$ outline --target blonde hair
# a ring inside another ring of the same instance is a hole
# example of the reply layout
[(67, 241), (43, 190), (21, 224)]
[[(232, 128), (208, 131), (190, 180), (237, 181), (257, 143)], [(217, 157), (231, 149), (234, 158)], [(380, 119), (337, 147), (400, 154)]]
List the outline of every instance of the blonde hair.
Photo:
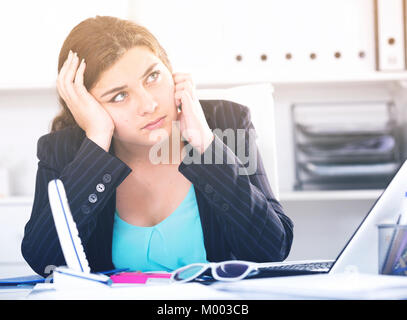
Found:
[[(84, 85), (89, 92), (98, 81), (102, 73), (119, 60), (126, 51), (137, 46), (144, 46), (150, 49), (163, 63), (172, 73), (172, 67), (168, 58), (167, 54), (153, 34), (144, 27), (132, 21), (109, 16), (96, 16), (83, 21), (73, 28), (65, 40), (60, 51), (58, 62), (58, 74), (62, 66), (68, 55), (70, 50), (77, 53), (80, 60), (84, 58), (86, 62), (86, 67), (84, 77)], [(61, 112), (53, 119), (51, 127), (51, 132), (63, 129), (63, 128), (77, 125), (73, 116), (62, 97), (58, 95), (58, 100), (62, 108)]]

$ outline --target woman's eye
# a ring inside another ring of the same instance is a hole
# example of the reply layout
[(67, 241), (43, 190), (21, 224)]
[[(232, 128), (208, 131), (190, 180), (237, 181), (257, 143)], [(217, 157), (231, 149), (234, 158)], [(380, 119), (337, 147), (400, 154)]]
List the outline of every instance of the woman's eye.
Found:
[[(123, 101), (126, 94), (125, 92), (121, 92), (114, 97), (112, 99), (110, 102), (119, 102)], [(119, 98), (118, 100), (118, 97), (120, 97), (123, 96), (123, 98)]]
[[(153, 79), (152, 81), (155, 81), (157, 78), (158, 80), (159, 74), (160, 76), (160, 71), (157, 70), (157, 71), (152, 72), (147, 79), (150, 80), (148, 79)], [(151, 82), (151, 81), (147, 81), (147, 82)]]
[[(124, 100), (127, 95), (127, 93), (125, 92), (120, 92), (120, 93), (113, 97), (109, 102), (112, 103), (120, 102)], [(158, 70), (153, 72), (148, 76), (147, 81), (148, 83), (156, 81), (159, 77), (160, 73)], [(150, 81), (148, 80), (153, 79)]]

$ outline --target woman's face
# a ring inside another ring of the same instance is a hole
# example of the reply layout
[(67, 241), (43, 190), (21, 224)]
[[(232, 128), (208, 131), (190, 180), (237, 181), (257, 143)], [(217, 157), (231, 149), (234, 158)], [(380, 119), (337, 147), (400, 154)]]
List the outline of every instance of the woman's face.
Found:
[[(157, 141), (149, 138), (150, 134), (159, 129), (164, 129), (170, 137), (172, 130), (172, 122), (177, 119), (177, 110), (174, 97), (174, 81), (171, 73), (158, 57), (146, 47), (140, 46), (129, 50), (111, 67), (102, 74), (100, 79), (90, 92), (111, 116), (115, 125), (114, 138), (122, 142), (139, 145), (152, 145)], [(144, 128), (146, 124), (165, 116), (163, 126), (152, 130)]]

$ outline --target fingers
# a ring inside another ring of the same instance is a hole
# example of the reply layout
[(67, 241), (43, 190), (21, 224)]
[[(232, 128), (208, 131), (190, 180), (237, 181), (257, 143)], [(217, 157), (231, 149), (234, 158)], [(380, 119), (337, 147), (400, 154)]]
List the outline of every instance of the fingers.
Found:
[(177, 90), (179, 91), (175, 91), (174, 95), (175, 103), (178, 108), (182, 102), (182, 98), (181, 100), (184, 90)]
[(79, 92), (83, 93), (83, 90), (86, 90), (84, 86), (84, 73), (86, 66), (84, 59), (83, 58), (76, 72), (76, 74), (74, 82), (76, 88)]
[(69, 87), (70, 85), (67, 79), (68, 79), (68, 75), (70, 72), (74, 56), (73, 52), (70, 49), (68, 56), (63, 65), (59, 73), (57, 83), (59, 93), (61, 94), (65, 101), (66, 102), (68, 103), (70, 92)]
[(175, 85), (182, 82), (187, 81), (191, 84), (191, 87), (195, 87), (195, 85), (192, 78), (191, 74), (185, 73), (173, 73), (173, 77)]
[(67, 83), (71, 83), (74, 81), (75, 75), (78, 65), (79, 58), (78, 57), (76, 51), (71, 58), (68, 66), (64, 77), (65, 81), (63, 82)]
[(179, 90), (181, 91), (176, 91), (174, 96), (176, 100), (180, 102), (180, 103), (184, 103), (186, 102), (185, 99), (187, 98), (192, 100), (192, 96), (191, 95), (187, 90)]
[(66, 100), (67, 96), (65, 88), (65, 77), (66, 71), (68, 67), (70, 64), (72, 57), (72, 51), (70, 51), (61, 69), (57, 78), (57, 88), (59, 93), (66, 102)]
[(76, 52), (74, 53), (70, 51), (66, 60), (61, 68), (57, 81), (57, 88), (59, 93), (68, 105), (74, 100), (77, 100), (78, 94), (83, 93), (84, 85), (83, 87), (85, 63), (83, 58), (78, 68), (79, 60)]
[(189, 114), (190, 116), (191, 112), (195, 112), (196, 107), (193, 99), (189, 92), (186, 90), (181, 90), (183, 91), (179, 91), (175, 92), (175, 101), (182, 104), (182, 113), (188, 116)]
[(175, 86), (175, 90), (177, 91), (181, 90), (185, 90), (185, 89), (191, 93), (195, 90), (194, 89), (191, 83), (187, 80), (176, 84)]
[(66, 70), (66, 72), (64, 76), (64, 82), (63, 80), (65, 90), (69, 97), (74, 99), (77, 95), (77, 94), (73, 85), (73, 84), (77, 71), (79, 59), (76, 53), (77, 52), (75, 52)]
[(67, 69), (72, 57), (72, 51), (70, 51), (59, 73), (59, 77), (60, 79), (63, 78), (66, 71), (66, 69)]
[(190, 97), (195, 97), (195, 87), (194, 83), (190, 74), (186, 73), (173, 73), (173, 77), (175, 86), (175, 102), (178, 107), (181, 102), (181, 98), (183, 90), (184, 91), (188, 92)]

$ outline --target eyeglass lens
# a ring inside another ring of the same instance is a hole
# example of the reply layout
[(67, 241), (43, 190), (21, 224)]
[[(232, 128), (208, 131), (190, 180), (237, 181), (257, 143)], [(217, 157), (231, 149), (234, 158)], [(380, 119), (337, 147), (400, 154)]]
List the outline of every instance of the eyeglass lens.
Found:
[(249, 267), (250, 266), (239, 263), (226, 263), (228, 264), (223, 264), (219, 265), (216, 269), (216, 272), (219, 277), (226, 278), (234, 278), (238, 277), (242, 275), (246, 272)]
[(200, 274), (203, 268), (205, 268), (205, 266), (192, 266), (190, 267), (179, 271), (175, 274), (174, 279), (178, 281), (180, 281), (194, 277)]

